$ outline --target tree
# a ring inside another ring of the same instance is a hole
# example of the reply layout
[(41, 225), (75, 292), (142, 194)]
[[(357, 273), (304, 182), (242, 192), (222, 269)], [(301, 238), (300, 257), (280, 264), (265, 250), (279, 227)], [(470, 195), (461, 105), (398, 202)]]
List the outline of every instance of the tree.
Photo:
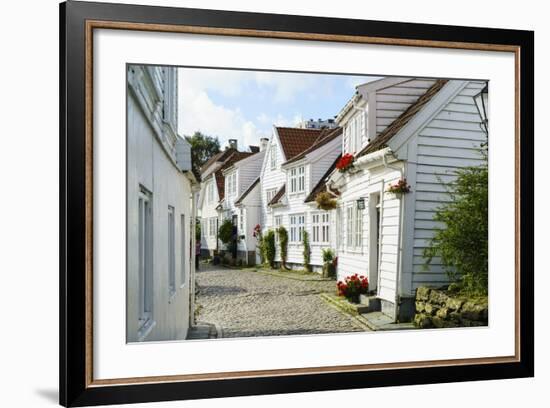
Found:
[(191, 151), (192, 167), (194, 175), (198, 178), (200, 178), (200, 169), (211, 157), (220, 152), (220, 143), (218, 138), (205, 135), (198, 131), (197, 131), (191, 136), (185, 136), (185, 138), (191, 146)]
[(278, 235), (279, 239), (280, 247), (281, 267), (285, 269), (289, 269), (286, 264), (287, 259), (288, 247), (288, 233), (285, 227), (284, 226), (280, 226), (276, 231)]
[(450, 279), (458, 284), (459, 288), (466, 293), (483, 295), (487, 293), (488, 285), (488, 169), (487, 162), (482, 166), (465, 168), (457, 171), (457, 180), (453, 183), (446, 186), (453, 200), (438, 209), (434, 217), (435, 221), (444, 223), (445, 227), (437, 230), (429, 245), (424, 251), (427, 267), (434, 257), (440, 257)]

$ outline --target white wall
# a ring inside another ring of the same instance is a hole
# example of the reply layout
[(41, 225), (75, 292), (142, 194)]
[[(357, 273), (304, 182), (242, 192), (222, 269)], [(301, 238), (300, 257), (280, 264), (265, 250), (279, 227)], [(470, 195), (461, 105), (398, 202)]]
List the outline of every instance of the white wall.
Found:
[[(12, 271), (3, 275), (4, 283), (1, 287), (0, 304), (5, 311), (17, 304), (17, 313), (4, 314), (4, 325), (18, 335), (4, 336), (0, 356), (2, 363), (0, 378), (6, 385), (0, 398), (3, 406), (26, 406), (40, 408), (57, 406), (58, 324), (58, 241), (58, 145), (56, 141), (58, 126), (58, 81), (17, 81), (5, 81), (5, 93), (11, 97), (0, 100), (1, 109), (10, 120), (0, 121), (1, 135), (19, 135), (22, 124), (28, 123), (29, 110), (20, 108), (28, 105), (29, 94), (40, 109), (32, 110), (33, 123), (40, 123), (41, 132), (30, 132), (24, 137), (0, 137), (0, 174), (7, 175), (17, 173), (17, 177), (2, 177), (4, 190), (16, 193), (17, 199), (2, 201), (3, 214), (0, 241), (10, 249), (2, 253), (2, 269)], [(550, 349), (544, 345), (550, 343), (550, 330), (545, 323), (545, 313), (536, 313), (536, 345), (537, 365), (536, 378), (379, 388), (190, 401), (135, 404), (134, 408), (208, 408), (223, 405), (228, 408), (299, 406), (334, 407), (345, 401), (368, 401), (372, 406), (399, 405), (414, 408), (426, 407), (426, 396), (445, 401), (446, 408), (462, 408), (466, 406), (488, 406), (511, 407), (535, 405), (546, 398), (547, 385), (550, 381)], [(127, 0), (128, 3), (146, 3), (150, 4), (268, 12), (431, 23), (535, 29), (537, 34), (535, 67), (538, 73), (550, 72), (550, 54), (545, 51), (550, 38), (545, 2), (525, 0), (519, 8), (516, 3), (491, 0), (484, 2), (466, 0), (451, 10), (435, 0), (416, 2), (394, 0), (389, 8), (387, 2), (358, 3), (350, 0), (331, 2), (280, 0), (276, 2), (261, 2), (246, 0), (233, 0), (230, 4), (222, 0)], [(1, 8), (5, 14), (24, 15), (27, 23), (21, 26), (19, 18), (6, 19), (0, 30), (4, 37), (18, 40), (3, 42), (5, 59), (19, 62), (12, 64), (0, 64), (0, 72), (4, 78), (34, 78), (36, 74), (36, 60), (41, 60), (40, 71), (43, 78), (56, 78), (58, 73), (58, 20), (57, 0), (31, 0), (27, 2), (4, 3)], [(546, 126), (546, 99), (550, 86), (548, 79), (542, 74), (537, 77), (536, 108), (536, 182), (542, 182), (546, 176), (546, 153), (550, 148), (550, 141), (544, 137)], [(550, 275), (544, 272), (547, 268), (545, 234), (550, 228), (550, 218), (539, 216), (537, 220), (535, 243), (536, 289), (535, 304), (538, 310), (546, 310), (546, 290), (550, 285)], [(41, 218), (37, 221), (39, 227), (31, 234), (21, 227), (21, 219), (36, 212), (37, 197), (51, 197), (40, 201)], [(548, 191), (536, 190), (536, 214), (543, 215), (550, 195)], [(30, 370), (20, 362), (24, 361), (41, 361)], [(12, 288), (25, 288), (25, 297), (34, 301), (22, 301), (21, 292)], [(37, 319), (37, 304), (42, 315), (54, 318)], [(25, 152), (25, 160), (13, 152)], [(39, 167), (41, 183), (36, 183)]]
[[(176, 166), (158, 141), (143, 112), (129, 91), (128, 110), (127, 203), (128, 225), (127, 248), (127, 337), (130, 342), (138, 340), (138, 293), (139, 289), (138, 270), (138, 200), (140, 185), (152, 193), (152, 253), (153, 293), (152, 318), (154, 325), (151, 331), (143, 341), (185, 339), (189, 320), (189, 284), (188, 279), (190, 275), (190, 232), (189, 221), (191, 216), (190, 181)], [(174, 207), (175, 239), (175, 265), (176, 291), (174, 295), (169, 294), (168, 255), (168, 206)], [(185, 225), (181, 225), (181, 215), (185, 215)], [(182, 242), (182, 227), (184, 230), (185, 242)], [(182, 266), (182, 250), (185, 260)], [(185, 271), (183, 282), (182, 267)]]

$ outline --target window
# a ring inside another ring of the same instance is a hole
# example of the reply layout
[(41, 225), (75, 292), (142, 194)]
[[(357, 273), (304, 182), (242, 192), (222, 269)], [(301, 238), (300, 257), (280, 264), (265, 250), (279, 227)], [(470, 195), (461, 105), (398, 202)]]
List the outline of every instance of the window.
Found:
[(305, 225), (305, 214), (295, 214), (290, 216), (290, 242), (301, 242), (304, 229)]
[(138, 325), (138, 329), (141, 334), (148, 328), (152, 321), (153, 289), (152, 250), (152, 223), (151, 206), (152, 196), (146, 189), (140, 188), (138, 204), (138, 266), (139, 296)]
[(266, 190), (266, 202), (268, 205), (276, 194), (277, 193), (277, 189), (268, 189), (270, 190)]
[(186, 245), (187, 245), (185, 237), (186, 224), (185, 223), (185, 215), (182, 214), (180, 217), (180, 227), (181, 241), (180, 245), (181, 257), (181, 266), (180, 264), (181, 272), (181, 286), (185, 285), (186, 281), (186, 261), (185, 257), (186, 251)]
[(348, 153), (355, 153), (359, 151), (362, 147), (362, 136), (364, 132), (365, 114), (361, 112), (351, 119), (346, 127), (346, 137), (348, 141)]
[(217, 220), (216, 217), (212, 217), (208, 219), (209, 223), (209, 236), (214, 237), (216, 236), (216, 224)]
[(176, 291), (175, 272), (175, 228), (174, 211), (174, 207), (168, 206), (168, 253), (169, 293), (171, 297)]
[(353, 227), (354, 223), (353, 216), (354, 215), (353, 206), (349, 205), (346, 209), (346, 246), (350, 249), (353, 245)]
[(316, 213), (312, 215), (312, 242), (317, 243), (329, 243), (330, 223), (330, 218), (328, 213)]
[(345, 241), (344, 228), (343, 214), (342, 207), (338, 206), (336, 210), (336, 244), (337, 248), (342, 248), (344, 244)]
[(276, 169), (277, 159), (277, 147), (276, 145), (272, 145), (270, 149), (270, 168), (271, 170), (275, 170)]
[(209, 182), (207, 186), (207, 203), (213, 203), (214, 201), (214, 186), (213, 182)]
[(227, 195), (230, 196), (235, 196), (236, 194), (237, 189), (236, 182), (236, 172), (233, 172), (226, 177), (226, 183)]
[(355, 203), (355, 247), (359, 249), (360, 248), (362, 247), (363, 223), (363, 210), (359, 209)]
[(302, 167), (294, 168), (290, 170), (290, 193), (300, 193), (305, 191), (305, 168), (303, 165)]

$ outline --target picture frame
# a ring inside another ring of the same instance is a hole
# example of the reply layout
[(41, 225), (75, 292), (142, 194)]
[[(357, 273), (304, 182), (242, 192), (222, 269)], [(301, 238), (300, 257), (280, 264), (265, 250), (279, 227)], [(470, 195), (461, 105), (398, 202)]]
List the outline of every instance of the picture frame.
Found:
[[(65, 406), (81, 406), (315, 391), (527, 377), (534, 376), (534, 61), (534, 33), (529, 31), (329, 18), (99, 3), (68, 1), (60, 5), (60, 294), (60, 403)], [(464, 359), (413, 361), (364, 365), (320, 366), (174, 376), (135, 377), (96, 380), (93, 375), (94, 332), (93, 327), (94, 180), (93, 117), (93, 83), (94, 29), (194, 34), (218, 36), (329, 42), (341, 45), (356, 44), (460, 50), (497, 51), (514, 53), (515, 62), (515, 160), (514, 164), (515, 228), (515, 354), (506, 356)]]

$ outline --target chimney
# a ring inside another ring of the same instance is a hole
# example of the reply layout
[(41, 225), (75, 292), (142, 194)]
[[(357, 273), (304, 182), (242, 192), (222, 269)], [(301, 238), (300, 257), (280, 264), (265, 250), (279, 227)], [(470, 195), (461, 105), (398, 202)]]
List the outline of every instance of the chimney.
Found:
[(269, 142), (269, 139), (267, 138), (260, 138), (260, 152), (266, 150), (267, 146)]
[(234, 148), (232, 149), (238, 150), (238, 143), (237, 139), (229, 139), (228, 142), (230, 148)]

